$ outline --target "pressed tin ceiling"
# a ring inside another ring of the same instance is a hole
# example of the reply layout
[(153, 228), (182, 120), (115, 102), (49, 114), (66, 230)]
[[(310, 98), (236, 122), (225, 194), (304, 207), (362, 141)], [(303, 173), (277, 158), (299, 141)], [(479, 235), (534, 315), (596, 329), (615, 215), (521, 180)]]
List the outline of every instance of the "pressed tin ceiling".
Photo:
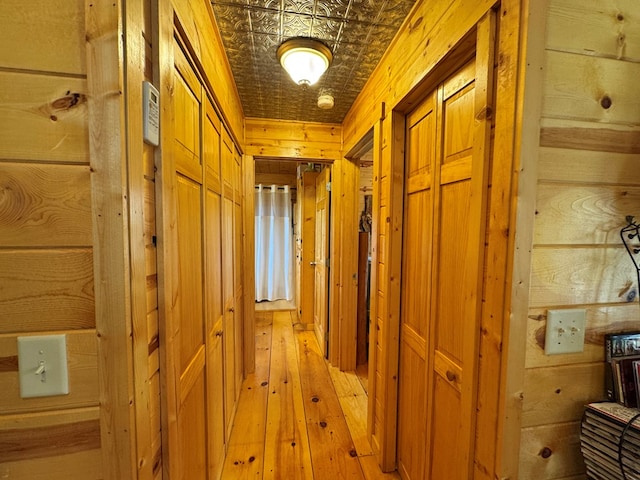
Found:
[[(240, 0), (214, 1), (212, 5), (237, 86), (245, 116), (249, 117), (332, 123), (341, 123), (350, 107), (413, 6), (416, 0)], [(332, 64), (317, 84), (308, 88), (295, 85), (277, 61), (276, 52), (281, 42), (294, 37), (311, 37), (321, 40), (330, 48), (334, 56)], [(318, 109), (317, 99), (320, 92), (327, 92), (334, 96), (335, 106), (329, 110)]]

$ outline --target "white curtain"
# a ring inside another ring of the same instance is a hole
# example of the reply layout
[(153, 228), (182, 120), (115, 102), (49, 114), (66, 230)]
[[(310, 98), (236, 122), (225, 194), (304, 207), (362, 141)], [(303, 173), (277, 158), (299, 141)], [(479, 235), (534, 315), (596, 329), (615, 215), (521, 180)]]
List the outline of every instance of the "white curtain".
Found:
[(291, 197), (289, 187), (266, 186), (258, 185), (255, 191), (255, 247), (256, 263), (255, 267), (256, 289), (256, 300), (292, 300), (294, 292), (293, 287), (293, 242)]

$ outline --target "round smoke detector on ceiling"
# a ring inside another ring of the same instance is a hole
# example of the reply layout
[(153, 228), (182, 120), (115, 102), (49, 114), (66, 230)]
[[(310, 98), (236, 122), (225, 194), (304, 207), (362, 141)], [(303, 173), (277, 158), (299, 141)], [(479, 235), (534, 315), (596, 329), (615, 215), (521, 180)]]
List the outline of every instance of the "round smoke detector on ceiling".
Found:
[(322, 91), (318, 97), (318, 101), (317, 104), (320, 109), (330, 109), (334, 107), (334, 97), (329, 93), (323, 92)]

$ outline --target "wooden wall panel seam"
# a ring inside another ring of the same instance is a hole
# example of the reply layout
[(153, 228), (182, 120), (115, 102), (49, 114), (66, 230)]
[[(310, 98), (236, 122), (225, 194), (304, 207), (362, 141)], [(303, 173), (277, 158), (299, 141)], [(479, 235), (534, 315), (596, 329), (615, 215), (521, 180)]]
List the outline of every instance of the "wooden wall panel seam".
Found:
[(5, 463), (38, 458), (66, 455), (87, 450), (99, 449), (101, 445), (100, 436), (100, 423), (98, 419), (84, 420), (66, 424), (47, 426), (39, 426), (28, 428), (2, 429), (0, 444), (0, 463)]

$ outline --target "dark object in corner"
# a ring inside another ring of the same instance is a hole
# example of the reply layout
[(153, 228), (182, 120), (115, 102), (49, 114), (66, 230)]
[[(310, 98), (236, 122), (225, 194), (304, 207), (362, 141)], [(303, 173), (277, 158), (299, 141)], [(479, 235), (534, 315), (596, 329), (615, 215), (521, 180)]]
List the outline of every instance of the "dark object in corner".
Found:
[(634, 222), (634, 216), (626, 216), (627, 225), (621, 229), (620, 234), (623, 243), (636, 269), (638, 283), (636, 288), (640, 289), (640, 225)]

